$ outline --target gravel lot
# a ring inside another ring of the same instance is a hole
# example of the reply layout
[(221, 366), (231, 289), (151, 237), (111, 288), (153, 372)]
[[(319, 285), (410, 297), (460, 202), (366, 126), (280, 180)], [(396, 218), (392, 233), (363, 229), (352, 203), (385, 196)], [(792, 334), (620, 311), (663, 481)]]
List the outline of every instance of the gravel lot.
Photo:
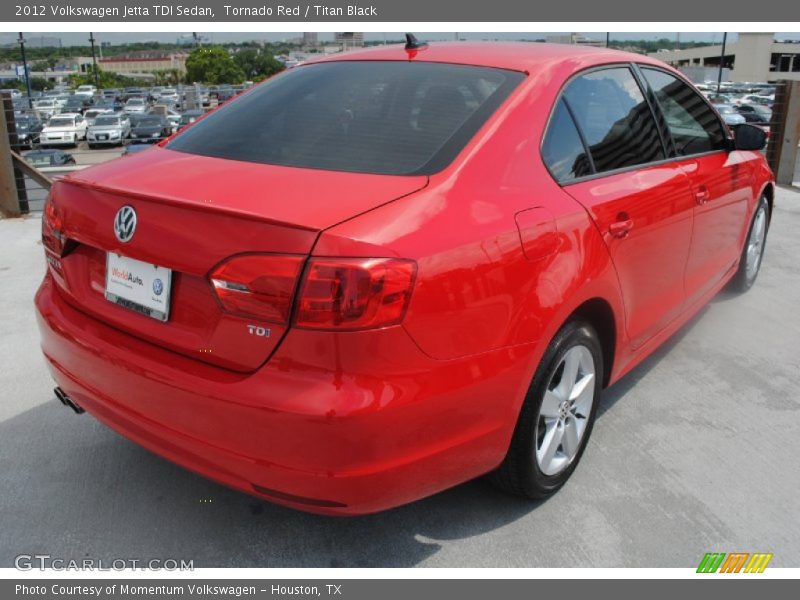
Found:
[(77, 416), (56, 402), (39, 348), (31, 300), (44, 270), (37, 217), (0, 221), (0, 304), (3, 313), (0, 338), (0, 567), (11, 567), (17, 554), (43, 553), (66, 559), (169, 558), (193, 559), (196, 567), (371, 566), (694, 567), (706, 551), (773, 551), (772, 566), (800, 567), (800, 398), (797, 394), (800, 328), (800, 192), (781, 189), (763, 267), (757, 286), (741, 297), (723, 293), (655, 355), (606, 393), (594, 434), (582, 462), (566, 488), (545, 503), (530, 503), (504, 495), (477, 481), (388, 513), (349, 519), (317, 517), (274, 506), (217, 485), (185, 471), (123, 439), (87, 415)]

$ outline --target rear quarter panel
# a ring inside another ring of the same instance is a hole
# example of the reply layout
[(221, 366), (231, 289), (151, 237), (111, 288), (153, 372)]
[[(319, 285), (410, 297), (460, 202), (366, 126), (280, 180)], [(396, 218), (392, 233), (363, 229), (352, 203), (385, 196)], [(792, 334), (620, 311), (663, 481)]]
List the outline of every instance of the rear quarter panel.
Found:
[[(621, 315), (618, 283), (602, 240), (584, 209), (557, 185), (546, 170), (539, 155), (539, 142), (561, 82), (572, 72), (576, 65), (560, 65), (561, 74), (548, 71), (529, 76), (447, 169), (432, 176), (428, 188), (324, 231), (312, 254), (323, 256), (394, 256), (415, 259), (418, 265), (417, 281), (403, 326), (423, 351), (434, 359), (448, 360), (521, 344), (537, 344), (543, 349), (571, 313), (586, 300), (601, 296)], [(547, 256), (525, 257), (515, 216), (537, 206), (552, 214), (556, 237), (555, 250)]]

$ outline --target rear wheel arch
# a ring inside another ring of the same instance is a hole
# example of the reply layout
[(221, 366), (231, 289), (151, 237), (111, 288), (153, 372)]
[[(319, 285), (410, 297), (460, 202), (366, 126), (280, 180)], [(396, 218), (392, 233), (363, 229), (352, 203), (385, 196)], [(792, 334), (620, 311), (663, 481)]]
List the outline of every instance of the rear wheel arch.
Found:
[(774, 185), (768, 182), (762, 191), (762, 194), (767, 200), (769, 210), (768, 215), (768, 224), (771, 219), (773, 212), (774, 197), (775, 193)]
[(602, 298), (596, 297), (585, 301), (574, 310), (565, 321), (565, 323), (575, 320), (581, 320), (586, 322), (594, 328), (599, 339), (603, 355), (603, 388), (608, 386), (613, 368), (617, 341), (617, 320), (609, 302)]

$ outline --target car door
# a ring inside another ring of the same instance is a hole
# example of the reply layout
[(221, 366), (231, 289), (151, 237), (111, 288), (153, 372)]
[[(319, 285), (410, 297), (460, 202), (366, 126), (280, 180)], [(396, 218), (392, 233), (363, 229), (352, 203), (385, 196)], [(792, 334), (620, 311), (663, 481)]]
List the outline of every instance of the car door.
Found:
[[(586, 208), (603, 238), (617, 272), (625, 309), (626, 331), (633, 346), (638, 347), (660, 331), (681, 312), (685, 299), (683, 281), (691, 234), (694, 202), (686, 173), (678, 166), (668, 161), (663, 139), (651, 109), (629, 65), (617, 65), (580, 74), (568, 83), (554, 111), (542, 149), (544, 160), (565, 191)], [(584, 148), (578, 157), (564, 157), (557, 149), (569, 135), (578, 136)]]
[(685, 283), (688, 303), (692, 303), (716, 286), (733, 267), (740, 256), (747, 219), (754, 165), (752, 153), (731, 151), (727, 129), (706, 101), (690, 86), (675, 75), (654, 67), (642, 66), (640, 71), (653, 92), (657, 104), (664, 116), (679, 164), (689, 178), (694, 198), (694, 224), (686, 270)]

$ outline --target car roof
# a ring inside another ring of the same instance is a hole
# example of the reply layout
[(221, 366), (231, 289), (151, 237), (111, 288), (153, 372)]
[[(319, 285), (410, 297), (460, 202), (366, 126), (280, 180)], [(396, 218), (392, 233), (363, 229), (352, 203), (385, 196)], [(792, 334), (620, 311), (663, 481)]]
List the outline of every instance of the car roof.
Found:
[(491, 67), (530, 72), (561, 66), (566, 61), (574, 61), (577, 70), (588, 66), (618, 62), (636, 62), (664, 66), (662, 62), (643, 55), (603, 48), (563, 44), (552, 44), (536, 42), (435, 42), (421, 49), (406, 51), (404, 45), (397, 44), (374, 47), (367, 49), (309, 59), (304, 65), (326, 62), (357, 61), (414, 61), (447, 63)]
[(73, 118), (82, 116), (78, 113), (68, 113), (70, 112), (63, 113), (63, 112), (56, 115), (55, 114), (54, 118), (63, 117), (68, 117)]

